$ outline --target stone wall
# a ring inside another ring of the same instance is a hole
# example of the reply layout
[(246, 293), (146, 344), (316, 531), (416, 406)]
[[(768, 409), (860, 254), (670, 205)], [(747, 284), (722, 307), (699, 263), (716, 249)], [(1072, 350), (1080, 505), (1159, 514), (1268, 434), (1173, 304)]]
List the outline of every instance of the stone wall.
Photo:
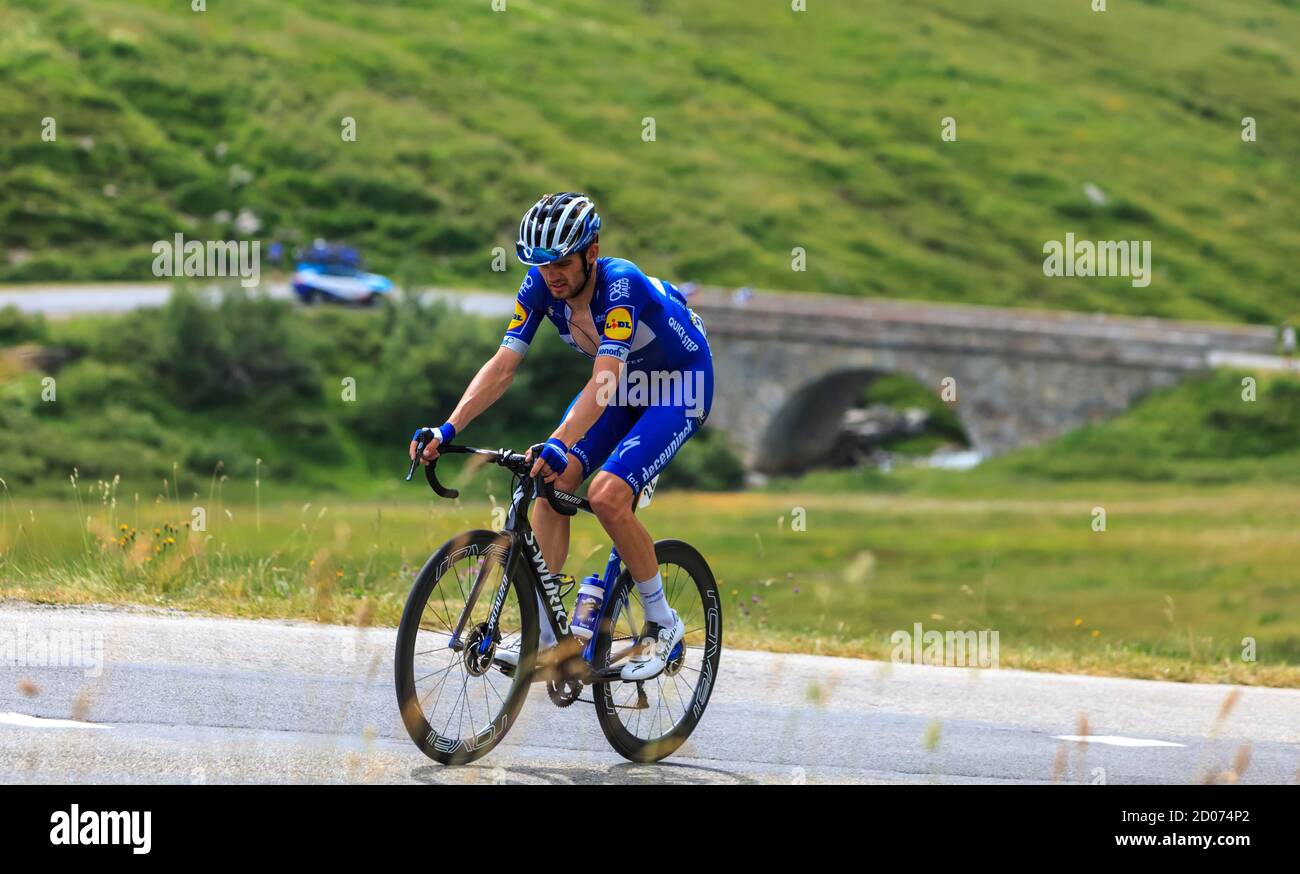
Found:
[(709, 426), (729, 432), (749, 467), (766, 471), (798, 469), (820, 461), (833, 443), (845, 410), (857, 402), (871, 377), (889, 372), (910, 376), (939, 394), (943, 379), (955, 379), (957, 413), (976, 449), (988, 455), (1048, 439), (1072, 428), (1120, 413), (1144, 394), (1209, 366), (1211, 352), (1267, 353), (1273, 351), (1275, 333), (1269, 328), (848, 298), (813, 295), (756, 295), (741, 306), (722, 293), (700, 292), (690, 302), (705, 322), (715, 362), (716, 390)]

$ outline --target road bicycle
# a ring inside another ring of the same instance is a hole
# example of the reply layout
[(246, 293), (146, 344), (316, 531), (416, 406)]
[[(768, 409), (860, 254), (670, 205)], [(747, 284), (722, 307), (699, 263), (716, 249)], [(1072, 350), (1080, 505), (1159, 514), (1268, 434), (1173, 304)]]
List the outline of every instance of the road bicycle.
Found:
[[(667, 599), (687, 629), (659, 675), (639, 681), (623, 681), (619, 673), (629, 657), (637, 653), (645, 613), (639, 594), (616, 549), (612, 548), (601, 580), (605, 593), (593, 635), (588, 640), (571, 633), (561, 576), (548, 569), (527, 515), (533, 501), (539, 497), (564, 516), (593, 511), (587, 501), (528, 475), (533, 461), (507, 449), (491, 450), (449, 444), (440, 446), (439, 455), (474, 454), (512, 473), (512, 499), (503, 530), (470, 530), (449, 539), (426, 562), (414, 580), (398, 629), (395, 660), (396, 693), (403, 722), (414, 743), (429, 757), (444, 764), (464, 764), (481, 758), (497, 745), (516, 722), (533, 681), (544, 682), (552, 704), (565, 708), (580, 700), (594, 704), (598, 721), (610, 745), (625, 758), (640, 763), (658, 761), (676, 752), (699, 723), (716, 682), (722, 645), (722, 602), (710, 566), (695, 548), (680, 540), (658, 540), (655, 549)], [(558, 645), (538, 664), (539, 621), (549, 622)], [(428, 485), (442, 498), (455, 499), (459, 493), (439, 483), (435, 461), (424, 466)], [(417, 435), (418, 460), (433, 432), (424, 430)], [(633, 502), (646, 507), (653, 482)], [(417, 463), (413, 461), (406, 480), (411, 480)]]

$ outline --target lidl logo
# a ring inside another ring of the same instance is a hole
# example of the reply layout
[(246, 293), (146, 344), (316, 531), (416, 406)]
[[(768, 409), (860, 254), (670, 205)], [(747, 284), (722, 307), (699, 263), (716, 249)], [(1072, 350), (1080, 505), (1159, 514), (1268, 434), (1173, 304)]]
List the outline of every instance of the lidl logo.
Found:
[(509, 330), (514, 330), (523, 325), (527, 320), (529, 313), (518, 300), (516, 300), (514, 314), (509, 326)]
[(628, 340), (632, 334), (633, 323), (630, 311), (624, 307), (618, 307), (609, 311), (606, 316), (604, 332), (605, 337), (612, 340), (621, 341)]

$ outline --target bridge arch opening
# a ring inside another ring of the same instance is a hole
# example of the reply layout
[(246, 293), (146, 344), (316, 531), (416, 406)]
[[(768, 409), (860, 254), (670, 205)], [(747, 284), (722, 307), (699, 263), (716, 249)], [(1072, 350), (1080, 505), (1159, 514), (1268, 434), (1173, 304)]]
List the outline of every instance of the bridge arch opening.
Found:
[(835, 371), (811, 380), (791, 394), (767, 426), (756, 468), (763, 473), (792, 473), (818, 468), (889, 464), (896, 457), (927, 457), (935, 453), (968, 452), (973, 443), (955, 408), (941, 399), (936, 391), (909, 376), (875, 369), (852, 368)]

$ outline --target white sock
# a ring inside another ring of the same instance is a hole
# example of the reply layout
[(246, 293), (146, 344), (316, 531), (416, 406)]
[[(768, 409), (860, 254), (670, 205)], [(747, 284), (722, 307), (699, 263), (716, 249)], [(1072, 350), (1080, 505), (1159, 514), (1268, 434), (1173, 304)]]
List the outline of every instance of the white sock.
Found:
[(641, 598), (647, 620), (663, 627), (671, 627), (673, 620), (672, 612), (667, 602), (660, 573), (656, 573), (654, 577), (644, 582), (637, 582), (636, 586)]

